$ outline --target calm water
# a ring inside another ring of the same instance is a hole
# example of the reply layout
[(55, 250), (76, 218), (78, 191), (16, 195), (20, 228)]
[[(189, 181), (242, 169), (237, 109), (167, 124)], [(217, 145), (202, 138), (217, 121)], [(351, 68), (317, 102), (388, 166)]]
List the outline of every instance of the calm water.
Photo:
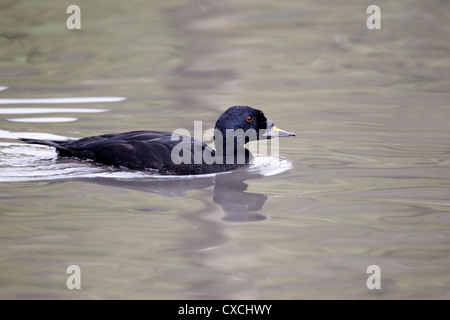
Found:
[[(366, 29), (366, 8), (374, 1), (263, 1), (244, 3), (235, 0), (171, 1), (81, 2), (81, 30), (66, 29), (67, 3), (59, 1), (11, 1), (0, 3), (0, 299), (133, 299), (331, 299), (450, 299), (450, 4), (447, 0), (382, 2), (381, 30)], [(280, 158), (259, 157), (249, 168), (228, 174), (179, 178), (161, 178), (137, 172), (115, 170), (72, 160), (57, 160), (52, 148), (21, 143), (17, 137), (65, 138), (143, 129), (171, 131), (176, 128), (193, 129), (193, 121), (203, 120), (204, 129), (211, 128), (222, 111), (237, 104), (258, 107), (281, 128), (297, 133), (297, 137), (280, 140)], [(67, 290), (67, 266), (75, 264), (81, 268), (81, 290)], [(381, 268), (381, 290), (368, 290), (366, 268), (372, 264)]]

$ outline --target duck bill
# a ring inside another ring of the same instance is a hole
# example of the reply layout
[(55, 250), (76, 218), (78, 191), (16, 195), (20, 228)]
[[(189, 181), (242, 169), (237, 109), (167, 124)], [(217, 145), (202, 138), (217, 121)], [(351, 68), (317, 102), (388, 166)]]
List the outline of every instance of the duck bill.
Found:
[(280, 129), (274, 125), (273, 121), (269, 120), (267, 120), (267, 129), (265, 134), (262, 135), (268, 139), (276, 137), (282, 137), (295, 136), (295, 133), (290, 132)]

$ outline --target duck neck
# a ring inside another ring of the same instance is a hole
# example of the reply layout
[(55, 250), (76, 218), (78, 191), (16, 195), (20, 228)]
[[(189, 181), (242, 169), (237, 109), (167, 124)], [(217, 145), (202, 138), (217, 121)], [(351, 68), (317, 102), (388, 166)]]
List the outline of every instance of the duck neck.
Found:
[(235, 165), (246, 164), (250, 161), (251, 157), (251, 153), (242, 143), (238, 143), (237, 138), (232, 140), (227, 140), (220, 144), (216, 145), (216, 155), (217, 159), (222, 159), (222, 164), (233, 164)]
[(217, 162), (222, 162), (223, 164), (238, 165), (248, 164), (252, 157), (251, 153), (244, 145), (250, 140), (248, 136), (245, 135), (245, 132), (241, 132), (236, 130), (224, 129), (218, 129), (216, 126), (214, 134), (214, 138), (216, 147), (215, 154)]

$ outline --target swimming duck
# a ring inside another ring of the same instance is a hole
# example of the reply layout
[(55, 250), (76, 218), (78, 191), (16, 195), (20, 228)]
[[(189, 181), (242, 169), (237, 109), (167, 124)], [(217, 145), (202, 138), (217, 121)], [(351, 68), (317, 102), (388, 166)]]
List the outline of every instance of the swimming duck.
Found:
[(222, 113), (216, 122), (214, 132), (215, 150), (200, 141), (187, 136), (168, 132), (152, 131), (136, 131), (87, 137), (75, 140), (71, 139), (62, 141), (29, 139), (21, 139), (29, 143), (45, 145), (56, 148), (59, 157), (66, 157), (92, 161), (97, 164), (120, 167), (136, 170), (149, 170), (168, 175), (189, 175), (215, 173), (229, 171), (248, 164), (252, 158), (250, 151), (243, 145), (249, 141), (279, 137), (295, 136), (295, 134), (277, 128), (272, 121), (267, 119), (262, 111), (246, 106), (233, 106)]

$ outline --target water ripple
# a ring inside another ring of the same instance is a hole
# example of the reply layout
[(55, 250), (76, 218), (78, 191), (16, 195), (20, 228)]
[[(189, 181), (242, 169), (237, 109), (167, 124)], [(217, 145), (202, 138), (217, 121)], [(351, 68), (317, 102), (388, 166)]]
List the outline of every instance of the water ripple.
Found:
[(33, 114), (56, 113), (99, 113), (109, 111), (108, 109), (103, 109), (83, 108), (0, 108), (0, 114)]
[(0, 99), (0, 104), (51, 104), (68, 103), (66, 104), (75, 103), (99, 103), (114, 102), (118, 102), (126, 100), (126, 97), (66, 97), (62, 98), (42, 98), (38, 99), (34, 98), (26, 99)]
[(70, 122), (75, 121), (79, 118), (69, 117), (35, 117), (33, 118), (13, 118), (7, 119), (8, 121), (15, 122), (38, 123), (49, 123)]
[[(174, 179), (179, 180), (210, 177), (214, 177), (217, 174), (212, 174), (180, 176), (160, 175), (155, 172), (147, 171), (145, 172), (114, 168), (107, 166), (98, 166), (86, 161), (80, 161), (69, 159), (58, 159), (54, 149), (46, 146), (34, 145), (18, 143), (12, 143), (0, 142), (0, 181), (23, 181), (64, 179), (71, 178), (89, 178), (100, 177), (124, 180), (133, 179), (140, 179), (144, 178), (170, 180)], [(261, 156), (255, 158), (248, 168), (241, 169), (248, 173), (257, 173), (266, 176), (272, 176), (291, 169), (293, 164), (289, 160), (275, 157), (265, 157)], [(9, 132), (0, 130), (0, 138)], [(25, 133), (15, 133), (12, 135), (19, 135), (23, 137)], [(67, 139), (66, 137), (54, 136), (59, 139)], [(32, 133), (32, 137), (36, 138), (36, 133)], [(11, 134), (6, 136), (11, 138)]]

